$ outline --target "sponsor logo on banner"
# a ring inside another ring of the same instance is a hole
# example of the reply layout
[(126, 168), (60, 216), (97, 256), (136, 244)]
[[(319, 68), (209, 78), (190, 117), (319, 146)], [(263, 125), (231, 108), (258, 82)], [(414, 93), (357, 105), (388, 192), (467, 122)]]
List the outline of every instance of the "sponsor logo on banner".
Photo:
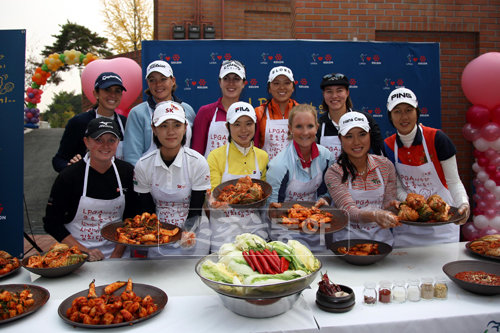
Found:
[(181, 58), (179, 54), (173, 54), (172, 56), (168, 55), (164, 56), (164, 60), (165, 60), (171, 64), (182, 64)]
[(357, 81), (355, 78), (350, 78), (349, 81), (349, 86), (350, 90), (352, 88), (358, 88)]
[(215, 52), (211, 52), (210, 55), (210, 59), (209, 64), (219, 64), (219, 63), (222, 58), (219, 54)]
[(404, 86), (404, 80), (400, 78), (398, 79), (384, 78), (384, 85), (382, 89), (385, 90), (389, 90), (391, 91), (397, 88), (405, 87)]
[(311, 57), (312, 60), (310, 64), (312, 65), (325, 64), (333, 64), (333, 58), (331, 54), (328, 54), (322, 55), (318, 53), (313, 53), (312, 52)]
[(302, 78), (301, 80), (300, 78), (300, 84), (299, 82), (298, 88), (304, 88), (308, 89), (309, 87), (308, 82), (306, 78)]
[(192, 84), (191, 86), (191, 82), (194, 81), (190, 78), (186, 78), (184, 81), (185, 85), (183, 90), (187, 91), (191, 90)]
[(251, 80), (248, 80), (249, 85), (248, 86), (249, 89), (255, 89), (259, 88), (259, 87), (257, 79), (253, 78), (249, 79)]
[(358, 56), (360, 57), (360, 63), (359, 61), (358, 65), (365, 65), (369, 64), (374, 65), (380, 65), (382, 64), (381, 60), (380, 55), (376, 54), (371, 54), (371, 55), (366, 53), (362, 53)]
[(430, 115), (429, 116), (429, 111), (427, 107), (420, 107), (420, 112), (421, 110), (420, 117), (425, 117), (423, 118), (427, 117), (427, 119)]
[(185, 91), (189, 91), (193, 89), (193, 88), (200, 89), (208, 89), (207, 83), (205, 79), (202, 78), (197, 80), (190, 78), (186, 78), (184, 81), (184, 86), (183, 90)]
[(406, 61), (406, 65), (408, 66), (412, 66), (416, 64), (417, 65), (423, 66), (428, 65), (427, 58), (425, 55), (420, 55), (420, 56), (410, 53), (406, 56), (407, 63)]
[(7, 219), (5, 215), (2, 215), (2, 213), (4, 209), (4, 208), (0, 202), (0, 221), (5, 220)]
[(262, 64), (267, 65), (268, 63), (268, 59), (269, 53), (262, 52), (264, 53), (261, 53), (260, 57), (261, 59), (260, 64)]
[(361, 111), (368, 113), (373, 117), (376, 118), (383, 118), (383, 116), (384, 116), (381, 108), (379, 107), (373, 107), (363, 106), (362, 108), (361, 106)]
[(283, 58), (283, 56), (279, 53), (278, 53), (274, 56), (274, 60), (273, 63), (276, 64), (282, 64), (284, 63)]
[[(196, 89), (208, 89), (207, 83), (205, 79), (204, 80), (203, 78), (198, 80), (197, 84), (196, 85), (195, 83)], [(196, 81), (194, 82), (196, 83)]]

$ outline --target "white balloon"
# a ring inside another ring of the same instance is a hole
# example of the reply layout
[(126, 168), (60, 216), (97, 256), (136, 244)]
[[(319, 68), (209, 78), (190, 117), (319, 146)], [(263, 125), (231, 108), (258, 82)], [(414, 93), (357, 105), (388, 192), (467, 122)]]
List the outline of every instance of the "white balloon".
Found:
[(477, 173), (477, 177), (480, 181), (484, 183), (485, 182), (488, 180), (489, 180), (489, 176), (485, 171), (481, 171)]
[(500, 232), (500, 216), (497, 215), (496, 217), (491, 220), (489, 224), (491, 228), (493, 228)]
[(489, 191), (493, 193), (496, 188), (496, 182), (494, 180), (488, 179), (488, 180), (484, 182), (484, 187), (489, 190)]
[(493, 190), (493, 194), (494, 193), (496, 198), (498, 199), (496, 200), (500, 200), (500, 186), (495, 186), (497, 187)]
[(477, 173), (484, 170), (483, 169), (480, 165), (479, 167), (479, 165), (476, 161), (475, 163), (473, 163), (472, 167), (473, 171)]
[(492, 143), (482, 138), (480, 138), (474, 141), (473, 140), (473, 144), (476, 149), (482, 152), (484, 152), (489, 148)]
[(487, 217), (484, 215), (477, 215), (473, 217), (474, 226), (479, 229), (481, 230), (486, 228), (489, 226), (489, 222)]
[(497, 151), (500, 151), (500, 138), (496, 139), (495, 141), (491, 142), (491, 148)]

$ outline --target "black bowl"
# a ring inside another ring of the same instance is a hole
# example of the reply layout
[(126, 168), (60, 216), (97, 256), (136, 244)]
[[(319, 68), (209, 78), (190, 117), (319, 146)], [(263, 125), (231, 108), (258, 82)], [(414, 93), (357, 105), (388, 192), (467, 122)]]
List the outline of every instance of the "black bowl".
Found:
[(455, 261), (445, 264), (442, 268), (446, 275), (461, 288), (470, 292), (481, 295), (495, 295), (500, 294), (500, 286), (487, 285), (463, 281), (455, 277), (455, 274), (466, 271), (482, 271), (493, 274), (500, 275), (500, 264), (473, 260), (462, 260), (460, 261)]
[[(265, 205), (268, 198), (272, 192), (272, 188), (270, 184), (265, 181), (258, 179), (252, 179), (252, 182), (260, 185), (264, 193), (262, 199), (255, 202), (250, 203), (246, 204), (230, 204), (229, 206), (233, 208), (245, 209), (250, 208), (259, 208)], [(229, 185), (235, 185), (239, 179), (233, 179), (220, 184), (213, 190), (212, 194), (214, 198), (217, 198), (225, 187)]]
[(331, 312), (346, 312), (352, 309), (355, 303), (355, 295), (353, 291), (350, 287), (343, 285), (339, 285), (342, 291), (343, 291), (349, 294), (346, 296), (336, 297), (327, 295), (322, 292), (318, 289), (316, 293), (316, 304), (323, 310)]
[[(348, 239), (334, 242), (329, 245), (330, 250), (341, 259), (349, 263), (356, 265), (368, 265), (372, 264), (381, 260), (385, 257), (392, 252), (392, 246), (386, 243), (372, 240), (364, 239)], [(375, 255), (370, 255), (364, 256), (344, 254), (340, 253), (337, 249), (340, 247), (344, 247), (349, 248), (357, 244), (361, 244), (362, 243), (371, 243), (378, 244), (378, 249), (381, 254)]]
[(70, 265), (52, 268), (38, 268), (28, 267), (27, 265), (29, 261), (29, 257), (24, 258), (21, 263), (23, 267), (27, 270), (31, 272), (48, 278), (57, 277), (63, 276), (69, 274), (74, 271), (80, 267), (88, 260), (89, 256), (87, 252), (81, 252), (88, 256), (82, 261), (78, 263)]

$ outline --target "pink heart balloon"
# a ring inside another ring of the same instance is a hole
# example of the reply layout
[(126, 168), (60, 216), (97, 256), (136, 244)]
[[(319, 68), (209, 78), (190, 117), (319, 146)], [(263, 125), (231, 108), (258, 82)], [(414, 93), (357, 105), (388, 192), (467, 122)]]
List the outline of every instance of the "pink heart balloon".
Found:
[(129, 107), (137, 98), (141, 92), (142, 88), (142, 69), (134, 60), (122, 57), (111, 59), (99, 59), (91, 62), (83, 70), (81, 75), (82, 89), (85, 95), (94, 104), (96, 100), (93, 94), (95, 79), (103, 72), (114, 72), (121, 76), (126, 89), (123, 93), (120, 105), (116, 111), (124, 115), (128, 115)]

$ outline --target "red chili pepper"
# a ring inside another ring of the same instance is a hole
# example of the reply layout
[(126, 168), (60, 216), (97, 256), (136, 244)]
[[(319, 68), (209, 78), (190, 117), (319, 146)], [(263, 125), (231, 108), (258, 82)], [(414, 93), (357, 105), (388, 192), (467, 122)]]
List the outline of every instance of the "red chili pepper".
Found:
[(279, 256), (276, 250), (273, 250), (272, 253), (273, 257), (275, 261), (279, 267), (279, 268), (278, 272), (282, 272), (281, 263), (280, 257)]
[(248, 253), (245, 251), (243, 251), (242, 254), (245, 260), (252, 269), (253, 270), (255, 271), (256, 269), (254, 264), (250, 258)]
[(256, 252), (253, 250), (249, 250), (249, 256), (253, 261), (254, 265), (257, 269), (257, 271), (261, 274), (265, 273), (258, 259), (257, 258)]
[(265, 257), (270, 266), (275, 273), (279, 273), (280, 271), (279, 258), (277, 262), (275, 259), (275, 258), (271, 252), (267, 249), (266, 248), (263, 252), (263, 254)]
[(286, 272), (284, 271), (288, 270), (289, 264), (288, 260), (287, 260), (283, 257), (281, 257), (281, 273)]
[(266, 259), (265, 255), (261, 252), (259, 251), (255, 251), (257, 257), (259, 261), (262, 266), (263, 270), (265, 274), (274, 274), (273, 270), (270, 268), (269, 264)]

